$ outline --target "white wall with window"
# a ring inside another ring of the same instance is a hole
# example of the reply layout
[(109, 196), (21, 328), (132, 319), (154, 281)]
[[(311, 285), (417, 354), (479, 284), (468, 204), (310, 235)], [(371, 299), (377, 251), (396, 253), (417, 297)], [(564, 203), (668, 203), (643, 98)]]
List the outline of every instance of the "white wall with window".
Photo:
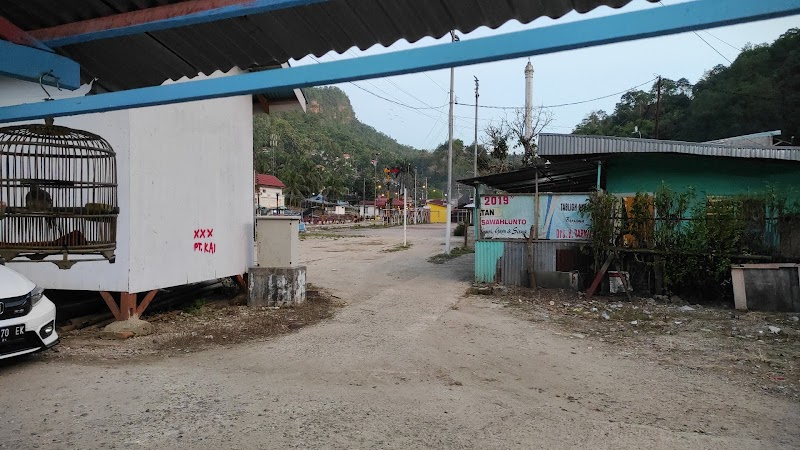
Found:
[(281, 206), (285, 206), (285, 197), (281, 188), (261, 186), (258, 186), (257, 197), (258, 206), (265, 208), (276, 208)]

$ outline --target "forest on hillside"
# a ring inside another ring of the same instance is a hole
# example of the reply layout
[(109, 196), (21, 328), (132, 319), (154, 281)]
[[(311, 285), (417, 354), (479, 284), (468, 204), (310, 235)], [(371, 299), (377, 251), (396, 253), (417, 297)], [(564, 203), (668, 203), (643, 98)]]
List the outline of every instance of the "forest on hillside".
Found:
[[(304, 89), (308, 105), (307, 113), (293, 112), (254, 116), (254, 150), (256, 171), (275, 174), (287, 185), (286, 194), (290, 203), (297, 204), (304, 198), (321, 193), (329, 200), (359, 201), (363, 196), (370, 200), (375, 193), (395, 196), (401, 183), (413, 191), (415, 170), (419, 197), (440, 198), (446, 185), (447, 169), (447, 142), (430, 151), (422, 150), (403, 145), (383, 133), (359, 121), (346, 94), (336, 86)], [(474, 149), (457, 139), (454, 143), (454, 180), (472, 175)], [(400, 174), (389, 176), (389, 184), (383, 172), (384, 168), (400, 168)], [(372, 159), (377, 159), (377, 165), (372, 164)]]
[[(800, 29), (791, 29), (773, 43), (754, 46), (748, 44), (729, 67), (719, 65), (711, 69), (694, 85), (684, 78), (678, 80), (662, 79), (658, 101), (658, 82), (654, 83), (649, 91), (631, 91), (623, 95), (611, 114), (601, 110), (590, 113), (574, 130), (574, 134), (638, 137), (637, 127), (643, 138), (701, 142), (766, 131), (781, 130), (783, 142), (800, 145), (800, 45)], [(656, 117), (658, 117), (658, 129), (656, 133)]]
[[(385, 134), (359, 121), (346, 94), (336, 86), (304, 89), (308, 104), (308, 113), (294, 112), (255, 116), (254, 121), (254, 153), (256, 168), (259, 172), (276, 174), (287, 186), (287, 199), (296, 205), (304, 198), (321, 193), (329, 200), (344, 200), (352, 202), (373, 198), (374, 192), (395, 196), (401, 183), (413, 189), (415, 172), (420, 199), (425, 185), (427, 198), (441, 198), (447, 179), (447, 142), (429, 150), (422, 150), (403, 145)], [(637, 137), (700, 142), (764, 131), (781, 130), (784, 143), (800, 144), (800, 29), (790, 29), (772, 44), (747, 45), (729, 67), (720, 65), (711, 69), (694, 85), (684, 78), (674, 80), (663, 78), (647, 91), (633, 90), (622, 95), (613, 112), (593, 111), (573, 130), (578, 134)], [(479, 144), (479, 171), (484, 174), (521, 168), (535, 152), (535, 140), (524, 141), (521, 137), (518, 118), (484, 130)], [(473, 144), (455, 140), (454, 147), (453, 180), (467, 178), (473, 175)], [(544, 125), (552, 115), (547, 111), (538, 111), (536, 120)], [(382, 172), (384, 168), (400, 168), (400, 173), (387, 179)], [(370, 163), (377, 156), (377, 165)]]

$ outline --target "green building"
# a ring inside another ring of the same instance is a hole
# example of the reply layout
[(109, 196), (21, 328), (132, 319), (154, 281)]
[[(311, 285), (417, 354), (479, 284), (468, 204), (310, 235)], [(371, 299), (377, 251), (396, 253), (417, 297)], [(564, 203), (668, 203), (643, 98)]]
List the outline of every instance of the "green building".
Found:
[[(587, 193), (599, 188), (625, 199), (626, 208), (636, 193), (654, 194), (663, 183), (675, 191), (693, 190), (696, 207), (727, 197), (748, 195), (755, 200), (768, 192), (785, 197), (793, 212), (800, 212), (800, 147), (785, 147), (772, 145), (776, 131), (706, 143), (697, 143), (597, 136), (541, 134), (538, 142), (539, 164), (512, 172), (484, 176), (460, 181), (478, 189), (477, 209), (484, 209), (484, 194), (508, 193), (514, 196), (540, 194), (543, 202), (551, 197)], [(532, 243), (534, 260), (529, 262), (526, 243), (518, 239), (485, 238), (480, 222), (476, 221), (476, 251), (475, 280), (479, 282), (496, 282), (512, 285), (527, 285), (526, 267), (533, 263), (533, 270), (542, 278), (561, 277), (553, 287), (567, 287), (575, 281), (565, 275), (580, 269), (582, 256), (581, 247), (588, 243), (588, 239), (540, 235)], [(767, 207), (757, 200), (748, 202), (748, 208), (761, 209), (759, 224), (749, 224), (748, 233), (762, 245), (762, 249), (769, 254), (792, 260), (800, 259), (800, 217), (771, 217)], [(532, 222), (544, 222), (547, 218), (541, 213), (541, 221), (529, 217)]]
[(603, 158), (599, 165), (601, 187), (608, 192), (620, 195), (632, 195), (638, 192), (652, 193), (663, 183), (676, 190), (682, 190), (691, 187), (700, 196), (715, 197), (762, 193), (769, 189), (785, 193), (793, 200), (800, 201), (800, 147), (761, 146), (765, 139), (759, 137), (767, 133), (734, 139), (713, 143), (697, 143), (597, 136), (542, 134), (539, 138), (539, 152), (541, 156), (558, 160)]

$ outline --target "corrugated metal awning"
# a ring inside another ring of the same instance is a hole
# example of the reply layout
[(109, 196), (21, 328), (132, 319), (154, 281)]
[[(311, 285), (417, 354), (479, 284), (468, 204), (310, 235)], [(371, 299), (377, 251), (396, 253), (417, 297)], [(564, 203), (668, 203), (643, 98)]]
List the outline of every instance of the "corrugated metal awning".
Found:
[(475, 187), (479, 184), (511, 193), (533, 193), (536, 187), (536, 172), (539, 176), (538, 182), (539, 192), (588, 192), (596, 189), (597, 179), (597, 165), (607, 158), (601, 157), (578, 159), (560, 161), (549, 161), (538, 167), (531, 167), (509, 172), (490, 175), (460, 180), (457, 182)]
[(673, 153), (706, 156), (800, 161), (800, 147), (774, 147), (729, 145), (646, 139), (597, 136), (554, 134), (540, 134), (538, 140), (538, 151), (541, 156), (601, 155), (608, 154), (635, 153)]
[[(159, 85), (165, 80), (229, 70), (235, 66), (244, 69), (275, 65), (310, 55), (320, 56), (331, 51), (341, 53), (352, 47), (366, 49), (378, 44), (388, 46), (402, 39), (413, 43), (424, 37), (442, 37), (454, 29), (466, 34), (482, 26), (496, 28), (512, 20), (527, 23), (544, 16), (556, 18), (572, 11), (586, 12), (602, 5), (621, 8), (632, 0), (331, 0), (326, 2), (206, 23), (59, 47), (57, 52), (81, 63), (83, 80), (99, 78), (98, 85), (109, 91)], [(28, 31), (176, 3), (180, 0), (88, 0), (55, 2), (51, 0), (4, 0), (0, 5), (0, 15), (24, 30)]]

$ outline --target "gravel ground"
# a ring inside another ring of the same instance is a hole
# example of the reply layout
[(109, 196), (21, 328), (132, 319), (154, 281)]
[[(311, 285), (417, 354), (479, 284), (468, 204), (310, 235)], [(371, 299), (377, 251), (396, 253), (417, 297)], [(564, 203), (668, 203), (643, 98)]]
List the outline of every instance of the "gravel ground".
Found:
[(442, 227), (430, 225), (409, 228), (410, 249), (389, 252), (403, 240), (401, 228), (342, 230), (362, 237), (305, 239), (301, 244), (301, 256), (308, 266), (309, 281), (339, 297), (344, 305), (328, 320), (279, 337), (219, 347), (177, 356), (156, 355), (121, 361), (83, 361), (39, 356), (0, 365), (0, 379), (5, 389), (0, 399), (0, 448), (10, 448), (378, 448), (800, 448), (800, 407), (796, 400), (736, 382), (705, 368), (663, 363), (644, 354), (624, 350), (624, 343), (604, 342), (592, 335), (579, 340), (562, 331), (561, 324), (528, 320), (489, 296), (468, 296), (474, 255), (465, 255), (439, 265), (426, 262), (429, 257), (442, 251)]

